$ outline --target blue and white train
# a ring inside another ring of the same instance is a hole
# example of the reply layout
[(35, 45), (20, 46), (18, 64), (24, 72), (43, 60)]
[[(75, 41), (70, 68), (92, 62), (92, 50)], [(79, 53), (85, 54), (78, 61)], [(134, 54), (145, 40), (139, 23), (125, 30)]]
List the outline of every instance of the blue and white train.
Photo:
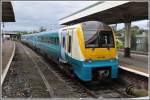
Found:
[(118, 77), (118, 60), (116, 46), (115, 39), (115, 35), (113, 29), (107, 25), (101, 22), (95, 21), (86, 21), (88, 22), (84, 22), (74, 25), (61, 28), (59, 31), (55, 32), (45, 32), (37, 33), (26, 35), (22, 35), (21, 37), (21, 41), (28, 44), (29, 45), (34, 48), (41, 51), (46, 54), (55, 61), (57, 62), (66, 64), (70, 66), (70, 68), (76, 76), (80, 79), (84, 81), (91, 81), (95, 79), (116, 78)]

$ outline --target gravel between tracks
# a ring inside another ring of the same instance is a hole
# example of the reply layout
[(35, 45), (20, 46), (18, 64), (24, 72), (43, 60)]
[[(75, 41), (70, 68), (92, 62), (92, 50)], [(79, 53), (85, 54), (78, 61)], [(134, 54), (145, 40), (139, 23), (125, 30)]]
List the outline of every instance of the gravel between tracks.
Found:
[[(79, 86), (70, 79), (69, 79), (59, 71), (52, 69), (58, 66), (55, 64), (48, 63), (48, 62), (44, 60), (45, 59), (34, 52), (34, 51), (18, 42), (16, 42), (16, 50), (14, 58), (7, 75), (2, 87), (2, 94), (3, 98), (8, 98), (6, 97), (13, 98), (18, 97), (38, 98), (80, 98), (91, 97)], [(91, 91), (96, 95), (101, 98), (118, 98), (127, 97), (131, 97), (133, 96), (128, 96), (125, 92), (125, 88), (126, 86), (120, 82), (113, 81), (109, 82), (103, 82), (93, 85), (84, 85)]]
[[(65, 83), (66, 82), (62, 80), (48, 68), (49, 66), (35, 53), (30, 49), (26, 47), (19, 43), (16, 43), (16, 52), (13, 60), (7, 75), (3, 85), (2, 88), (2, 95), (4, 98), (9, 97), (9, 98), (20, 97), (40, 98), (47, 98), (51, 97), (64, 98), (70, 98), (68, 97), (75, 98), (79, 98), (81, 97), (80, 93), (76, 93), (74, 89)], [(45, 82), (46, 80), (46, 84)]]

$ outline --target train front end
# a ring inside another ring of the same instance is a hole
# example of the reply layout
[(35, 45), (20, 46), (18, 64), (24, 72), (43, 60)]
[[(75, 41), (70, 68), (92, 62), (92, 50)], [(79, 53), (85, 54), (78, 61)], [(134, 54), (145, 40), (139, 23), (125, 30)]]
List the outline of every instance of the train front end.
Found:
[(118, 60), (116, 48), (115, 38), (114, 31), (107, 25), (103, 23), (96, 21), (89, 21), (81, 24), (80, 23), (80, 27), (78, 27), (77, 31), (79, 39), (79, 43), (81, 50), (82, 54), (84, 57), (84, 61), (80, 64), (81, 66), (76, 68), (75, 71), (75, 72), (80, 78), (81, 79), (85, 81), (91, 81), (97, 79), (106, 79), (117, 78), (118, 74)]

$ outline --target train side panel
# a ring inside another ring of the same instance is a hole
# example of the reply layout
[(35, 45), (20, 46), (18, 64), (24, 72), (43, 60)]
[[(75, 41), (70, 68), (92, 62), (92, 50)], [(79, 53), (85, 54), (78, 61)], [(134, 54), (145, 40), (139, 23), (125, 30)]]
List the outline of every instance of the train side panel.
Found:
[(58, 32), (54, 32), (56, 33), (47, 33), (43, 34), (43, 33), (38, 35), (38, 39), (36, 47), (40, 49), (43, 53), (47, 54), (47, 56), (48, 56), (55, 59), (56, 60), (58, 60), (60, 53), (60, 47), (58, 37)]

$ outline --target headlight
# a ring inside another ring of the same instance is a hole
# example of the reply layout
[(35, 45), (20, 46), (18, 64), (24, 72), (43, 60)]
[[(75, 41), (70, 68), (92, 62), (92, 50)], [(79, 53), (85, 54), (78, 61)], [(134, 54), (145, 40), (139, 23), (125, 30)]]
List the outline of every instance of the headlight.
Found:
[(92, 59), (86, 59), (85, 62), (90, 63), (92, 63)]
[(116, 59), (118, 60), (118, 55), (116, 55)]

